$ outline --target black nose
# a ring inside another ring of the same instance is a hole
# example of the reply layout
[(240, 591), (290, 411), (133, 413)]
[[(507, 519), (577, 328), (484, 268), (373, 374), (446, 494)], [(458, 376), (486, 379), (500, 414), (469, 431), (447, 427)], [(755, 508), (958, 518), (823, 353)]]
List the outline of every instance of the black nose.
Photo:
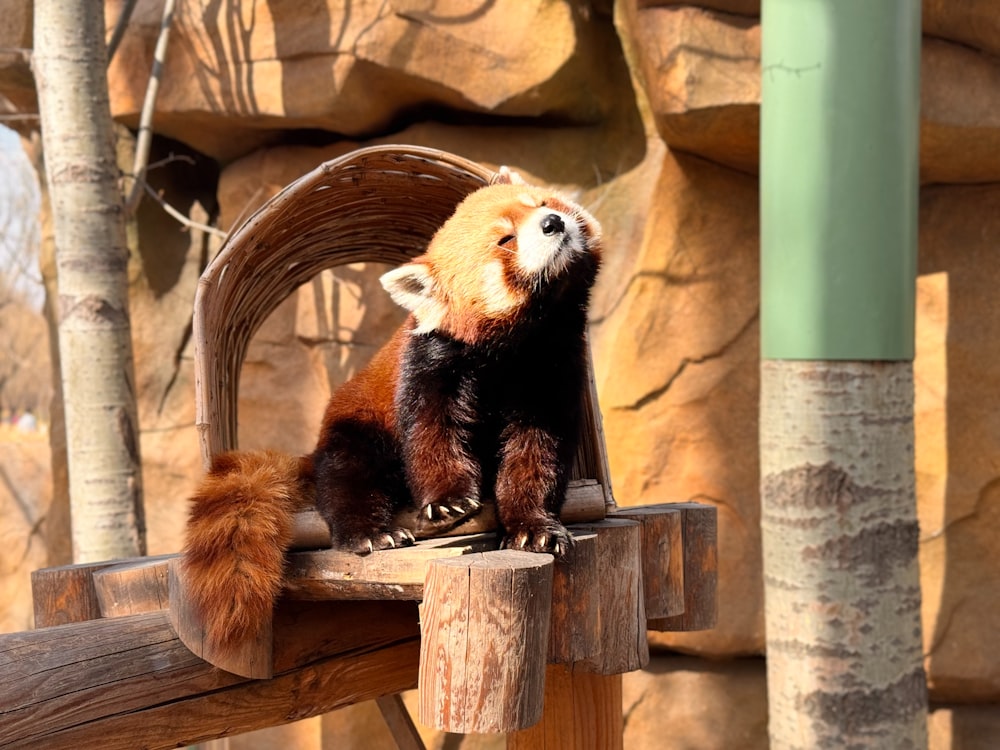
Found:
[(563, 233), (565, 230), (565, 225), (561, 217), (556, 214), (549, 214), (541, 221), (541, 227), (544, 235), (551, 235), (557, 233)]

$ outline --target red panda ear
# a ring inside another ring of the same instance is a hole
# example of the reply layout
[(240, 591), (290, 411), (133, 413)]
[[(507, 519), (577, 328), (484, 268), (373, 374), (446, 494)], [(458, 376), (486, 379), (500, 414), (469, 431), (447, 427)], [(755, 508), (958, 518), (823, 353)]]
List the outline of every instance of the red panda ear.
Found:
[(444, 305), (435, 295), (436, 283), (428, 265), (417, 260), (398, 267), (382, 275), (380, 281), (385, 289), (396, 303), (413, 313), (418, 321), (417, 332), (430, 332), (438, 327), (444, 314)]
[(505, 166), (501, 166), (489, 184), (524, 185), (528, 183), (516, 172)]

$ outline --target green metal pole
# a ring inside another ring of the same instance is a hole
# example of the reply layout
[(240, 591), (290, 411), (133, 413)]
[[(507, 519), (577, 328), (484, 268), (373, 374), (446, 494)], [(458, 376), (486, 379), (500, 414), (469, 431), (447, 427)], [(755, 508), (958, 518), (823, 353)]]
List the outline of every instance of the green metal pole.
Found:
[(920, 21), (920, 0), (763, 0), (761, 163), (762, 284), (762, 356), (771, 359), (905, 360), (913, 357), (914, 300), (917, 215)]
[(771, 750), (808, 750), (825, 747), (926, 749), (927, 690), (924, 674), (914, 465), (913, 388), (914, 318), (918, 182), (920, 0), (763, 0), (761, 163), (762, 348), (760, 422), (761, 521), (767, 648), (769, 733)]

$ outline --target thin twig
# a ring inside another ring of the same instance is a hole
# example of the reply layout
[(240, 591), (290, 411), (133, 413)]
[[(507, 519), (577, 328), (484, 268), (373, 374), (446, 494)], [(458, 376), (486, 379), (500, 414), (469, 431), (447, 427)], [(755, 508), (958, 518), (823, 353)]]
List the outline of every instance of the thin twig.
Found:
[(107, 45), (107, 58), (109, 66), (117, 50), (127, 27), (135, 6), (138, 0), (125, 0), (125, 3), (117, 21), (111, 37)]
[(135, 159), (132, 172), (133, 182), (125, 202), (126, 215), (133, 216), (141, 200), (152, 137), (152, 123), (156, 100), (165, 62), (175, 5), (175, 0), (165, 0), (160, 30), (154, 53), (153, 64), (140, 117), (140, 122), (137, 139)]
[(172, 152), (165, 157), (155, 162), (151, 163), (147, 166), (147, 172), (160, 168), (176, 161), (180, 161), (192, 165), (196, 165), (196, 160), (190, 156), (185, 154), (175, 154)]
[(140, 183), (151, 197), (158, 202), (163, 209), (180, 223), (188, 228), (201, 230), (223, 239), (227, 237), (228, 234), (217, 228), (193, 220), (183, 214), (164, 200), (149, 184), (142, 180)]

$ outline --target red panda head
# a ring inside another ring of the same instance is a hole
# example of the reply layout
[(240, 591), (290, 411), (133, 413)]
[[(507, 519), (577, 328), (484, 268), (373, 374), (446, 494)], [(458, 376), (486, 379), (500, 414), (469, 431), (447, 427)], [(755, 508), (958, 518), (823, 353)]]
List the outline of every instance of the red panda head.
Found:
[(425, 254), (383, 275), (380, 281), (396, 302), (411, 311), (415, 319), (414, 333), (439, 331), (472, 344), (492, 331), (503, 332), (518, 324), (534, 301), (571, 291), (582, 292), (584, 305), (600, 261), (600, 226), (596, 220), (580, 206), (552, 191), (524, 184), (503, 170), (499, 182), (471, 193), (433, 237)]

